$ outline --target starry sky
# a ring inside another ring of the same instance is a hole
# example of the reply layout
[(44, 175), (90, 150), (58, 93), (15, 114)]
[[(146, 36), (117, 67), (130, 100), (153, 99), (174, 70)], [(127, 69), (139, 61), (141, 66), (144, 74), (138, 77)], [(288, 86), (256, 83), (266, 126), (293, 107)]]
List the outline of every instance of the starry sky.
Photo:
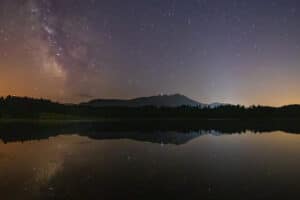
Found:
[(160, 94), (180, 93), (204, 103), (219, 102), (250, 105), (255, 104), (272, 105), (276, 106), (287, 104), (300, 103), (300, 0), (123, 0), (0, 0), (0, 96), (11, 95), (41, 97), (64, 102), (78, 102), (96, 98), (130, 98)]

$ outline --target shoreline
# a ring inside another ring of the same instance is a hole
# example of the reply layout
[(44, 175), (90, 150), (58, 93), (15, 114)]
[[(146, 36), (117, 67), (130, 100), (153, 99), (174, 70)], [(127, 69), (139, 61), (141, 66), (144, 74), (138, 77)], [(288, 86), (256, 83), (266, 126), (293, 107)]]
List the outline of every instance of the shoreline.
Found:
[(153, 121), (158, 122), (207, 122), (219, 121), (223, 122), (228, 121), (249, 121), (253, 122), (258, 121), (300, 121), (300, 118), (130, 118), (124, 119), (126, 118), (120, 118), (92, 119), (85, 118), (81, 119), (37, 119), (15, 118), (0, 118), (0, 123), (19, 122), (41, 122), (39, 123), (46, 122), (74, 122), (72, 123), (80, 122), (78, 123), (85, 122), (97, 122), (101, 123), (108, 122), (133, 122), (137, 121), (142, 122), (149, 122)]

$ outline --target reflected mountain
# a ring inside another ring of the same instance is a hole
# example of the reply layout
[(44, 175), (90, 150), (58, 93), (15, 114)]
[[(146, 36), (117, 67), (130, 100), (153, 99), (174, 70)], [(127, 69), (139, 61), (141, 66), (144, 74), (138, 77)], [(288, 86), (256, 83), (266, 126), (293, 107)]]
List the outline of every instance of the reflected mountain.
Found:
[(300, 133), (300, 120), (252, 120), (248, 121), (238, 120), (144, 120), (121, 120), (123, 121), (99, 122), (94, 122), (90, 121), (80, 122), (71, 121), (67, 122), (10, 122), (0, 123), (0, 138), (4, 143), (15, 142), (21, 142), (33, 140), (41, 140), (60, 135), (76, 134), (98, 140), (126, 139), (163, 144), (172, 144), (179, 145), (184, 144), (204, 134), (212, 134), (216, 135), (225, 134), (241, 134), (250, 131), (256, 133), (280, 131), (297, 134)]

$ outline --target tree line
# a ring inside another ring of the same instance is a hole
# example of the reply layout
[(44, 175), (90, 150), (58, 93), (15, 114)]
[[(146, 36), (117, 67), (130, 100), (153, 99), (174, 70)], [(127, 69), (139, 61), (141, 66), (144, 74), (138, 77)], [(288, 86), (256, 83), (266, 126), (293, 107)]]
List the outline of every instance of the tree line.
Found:
[(153, 119), (227, 119), (253, 119), (262, 118), (266, 119), (273, 118), (282, 118), (286, 119), (289, 118), (293, 119), (300, 118), (300, 105), (291, 105), (280, 107), (258, 106), (253, 106), (247, 107), (239, 105), (224, 105), (216, 108), (183, 106), (179, 107), (156, 107), (152, 106), (138, 107), (95, 107), (73, 104), (63, 104), (44, 99), (38, 99), (23, 97), (8, 96), (0, 98), (0, 118), (22, 118), (39, 119), (43, 117), (52, 116), (52, 118), (60, 117), (65, 118), (72, 117), (77, 118), (96, 119), (100, 118), (105, 119), (115, 118), (120, 119), (142, 119), (146, 118)]

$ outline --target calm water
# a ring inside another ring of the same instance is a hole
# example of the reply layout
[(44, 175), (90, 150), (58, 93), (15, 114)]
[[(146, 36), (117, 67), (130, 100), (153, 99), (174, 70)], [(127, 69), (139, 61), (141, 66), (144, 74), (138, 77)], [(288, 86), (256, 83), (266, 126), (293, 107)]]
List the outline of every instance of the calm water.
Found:
[[(270, 199), (275, 197), (285, 199), (300, 199), (300, 135), (277, 131), (254, 133), (250, 131), (239, 133), (222, 134), (216, 131), (130, 131), (92, 131), (86, 132), (76, 126), (70, 133), (69, 128), (56, 130), (42, 128), (39, 135), (37, 130), (31, 130), (33, 134), (27, 129), (22, 130), (18, 129), (10, 133), (9, 128), (2, 130), (0, 144), (0, 189), (1, 199), (115, 199), (119, 198), (136, 199), (153, 199), (157, 198), (176, 199)], [(84, 132), (76, 132), (76, 128)]]

